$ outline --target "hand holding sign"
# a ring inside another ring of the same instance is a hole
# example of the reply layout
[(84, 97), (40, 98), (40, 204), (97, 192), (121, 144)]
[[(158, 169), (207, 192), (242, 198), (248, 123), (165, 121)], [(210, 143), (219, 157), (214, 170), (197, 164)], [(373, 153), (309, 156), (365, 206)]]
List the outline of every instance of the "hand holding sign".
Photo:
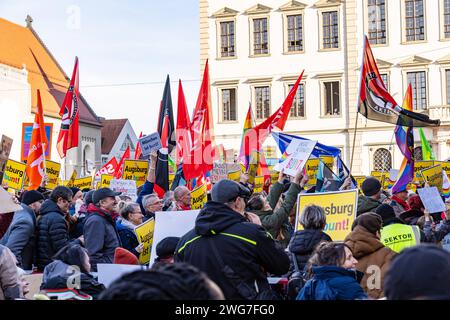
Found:
[(158, 150), (162, 148), (162, 144), (158, 132), (155, 132), (155, 133), (145, 136), (139, 139), (139, 142), (141, 146), (142, 151), (142, 155), (145, 157), (149, 156), (152, 152), (153, 151)]

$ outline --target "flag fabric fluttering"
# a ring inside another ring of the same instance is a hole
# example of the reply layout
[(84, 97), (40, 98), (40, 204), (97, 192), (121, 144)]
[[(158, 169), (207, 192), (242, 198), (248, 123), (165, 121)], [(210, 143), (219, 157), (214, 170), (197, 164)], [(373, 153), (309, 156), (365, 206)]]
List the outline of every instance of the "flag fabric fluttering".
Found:
[(191, 125), (191, 120), (189, 119), (189, 115), (186, 100), (184, 96), (183, 87), (180, 79), (178, 82), (178, 100), (177, 123), (176, 134), (177, 148), (177, 153), (176, 164), (178, 165), (182, 162), (184, 154), (190, 152), (192, 142), (191, 140), (192, 136), (190, 127)]
[[(139, 160), (142, 154), (141, 146), (139, 141), (138, 141), (135, 151), (135, 160)], [(139, 139), (141, 139), (143, 135), (142, 131), (139, 136)]]
[(121, 179), (123, 174), (124, 161), (131, 158), (130, 146), (128, 146), (123, 154), (121, 159), (115, 170), (114, 177), (117, 179)]
[(101, 177), (102, 174), (112, 175), (113, 174), (116, 172), (116, 168), (118, 167), (118, 163), (115, 157), (113, 156), (110, 161), (107, 162), (101, 169), (96, 172), (95, 177)]
[(249, 148), (250, 144), (249, 137), (245, 135), (246, 132), (254, 127), (254, 121), (251, 103), (249, 103), (249, 107), (246, 118), (244, 122), (243, 132), (242, 137), (240, 152), (239, 158), (247, 170), (249, 165), (250, 157), (251, 154), (249, 150), (245, 150)]
[(431, 146), (426, 138), (422, 128), (419, 128), (419, 133), (421, 141), (422, 153), (422, 160), (435, 160), (435, 156)]
[(26, 168), (26, 173), (29, 179), (29, 183), (28, 190), (34, 190), (38, 189), (42, 182), (45, 172), (45, 150), (48, 143), (47, 138), (45, 132), (45, 127), (43, 117), (43, 111), (41, 98), (40, 94), (40, 90), (38, 88), (37, 93), (37, 105), (33, 127)]
[(426, 115), (414, 112), (400, 107), (395, 101), (388, 91), (380, 76), (368, 39), (365, 36), (363, 58), (363, 63), (361, 67), (361, 77), (358, 107), (358, 112), (368, 119), (378, 121), (410, 127), (439, 126), (441, 120), (432, 120)]
[(59, 113), (61, 117), (61, 125), (57, 143), (57, 149), (60, 156), (62, 158), (66, 157), (67, 150), (78, 146), (79, 126), (79, 74), (78, 59), (76, 56), (75, 64), (70, 84)]
[(442, 187), (443, 195), (445, 198), (449, 198), (450, 196), (450, 182), (446, 173), (444, 169), (442, 173), (443, 175), (443, 183)]
[(343, 182), (319, 157), (319, 162), (317, 174), (316, 178), (317, 178), (315, 193), (320, 192), (338, 191), (341, 186)]

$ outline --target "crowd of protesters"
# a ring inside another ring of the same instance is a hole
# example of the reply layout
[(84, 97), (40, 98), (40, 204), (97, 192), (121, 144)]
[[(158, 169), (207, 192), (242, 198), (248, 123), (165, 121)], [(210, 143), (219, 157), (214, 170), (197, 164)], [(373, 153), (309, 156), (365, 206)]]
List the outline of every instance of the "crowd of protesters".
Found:
[[(50, 192), (43, 188), (24, 192), (17, 198), (1, 189), (0, 216), (0, 299), (23, 299), (29, 288), (24, 275), (28, 273), (42, 273), (41, 291), (46, 299), (55, 291), (67, 289), (68, 280), (76, 273), (79, 280), (78, 295), (95, 299), (175, 299), (277, 300), (282, 299), (311, 300), (403, 299), (450, 299), (450, 212), (427, 212), (417, 194), (404, 190), (392, 195), (385, 191), (377, 179), (369, 177), (362, 183), (356, 217), (349, 233), (343, 242), (336, 242), (324, 231), (327, 221), (324, 209), (317, 205), (306, 206), (298, 217), (303, 229), (295, 231), (296, 204), (299, 193), (315, 191), (307, 188), (308, 176), (302, 172), (291, 178), (280, 172), (279, 179), (266, 192), (254, 193), (246, 174), (242, 174), (240, 183), (224, 179), (214, 184), (208, 195), (208, 201), (200, 211), (193, 229), (181, 237), (167, 237), (156, 245), (157, 258), (149, 270), (136, 271), (121, 277), (107, 288), (96, 279), (97, 264), (139, 264), (139, 257), (143, 249), (134, 231), (135, 227), (155, 217), (155, 212), (191, 210), (191, 192), (186, 186), (180, 186), (160, 197), (154, 192), (155, 168), (151, 164), (146, 183), (140, 189), (137, 200), (133, 202), (110, 189), (84, 190), (59, 186)], [(282, 289), (269, 284), (269, 277), (284, 277), (288, 282)], [(343, 188), (351, 188), (348, 179)]]

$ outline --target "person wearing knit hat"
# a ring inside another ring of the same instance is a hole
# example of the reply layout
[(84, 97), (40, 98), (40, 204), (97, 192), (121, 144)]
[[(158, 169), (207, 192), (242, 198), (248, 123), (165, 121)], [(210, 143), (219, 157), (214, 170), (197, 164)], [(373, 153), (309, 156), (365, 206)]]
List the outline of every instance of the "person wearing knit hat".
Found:
[(155, 262), (168, 263), (173, 263), (173, 259), (177, 245), (180, 239), (179, 237), (166, 237), (159, 242), (156, 247), (156, 253), (158, 257), (156, 258)]
[[(396, 253), (383, 245), (380, 241), (380, 232), (382, 228), (382, 218), (376, 213), (369, 212), (361, 215), (356, 218), (352, 226), (352, 231), (345, 239), (345, 244), (349, 246), (358, 262), (355, 268), (365, 274), (360, 284), (363, 289), (370, 298), (377, 299), (384, 297), (383, 288), (383, 280), (392, 260)], [(366, 271), (373, 266), (379, 267), (380, 272), (376, 274), (377, 278), (373, 286), (373, 273)]]
[(17, 260), (20, 267), (25, 270), (31, 270), (34, 257), (35, 229), (36, 227), (36, 216), (39, 212), (44, 201), (44, 197), (40, 192), (33, 190), (25, 192), (22, 197), (22, 203), (19, 210), (15, 212), (13, 219), (4, 236), (1, 238), (0, 243), (10, 249), (16, 257)]
[(115, 250), (113, 264), (118, 264), (135, 265), (139, 265), (139, 261), (137, 257), (134, 254), (127, 250), (121, 247), (117, 247)]
[(363, 182), (361, 186), (362, 192), (363, 190), (363, 195), (359, 195), (358, 202), (357, 215), (359, 215), (366, 212), (370, 212), (375, 210), (379, 206), (383, 203), (380, 202), (382, 191), (381, 184), (376, 178), (372, 177), (367, 177)]
[(422, 245), (406, 249), (394, 259), (386, 275), (384, 285), (386, 296), (388, 300), (450, 300), (450, 254), (444, 250), (434, 245)]

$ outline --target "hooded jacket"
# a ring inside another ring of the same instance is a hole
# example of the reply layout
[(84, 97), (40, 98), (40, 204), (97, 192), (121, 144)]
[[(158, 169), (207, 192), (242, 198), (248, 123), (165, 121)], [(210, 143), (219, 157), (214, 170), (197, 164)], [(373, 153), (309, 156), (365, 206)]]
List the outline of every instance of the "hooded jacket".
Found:
[(97, 271), (97, 263), (113, 263), (115, 249), (121, 245), (119, 235), (116, 228), (115, 219), (117, 218), (117, 214), (108, 212), (89, 203), (88, 210), (88, 214), (85, 222), (83, 231), (85, 243), (85, 247), (88, 251), (91, 267), (93, 271)]
[(23, 209), (15, 213), (12, 221), (8, 229), (3, 237), (0, 241), (0, 244), (6, 246), (12, 251), (16, 258), (20, 267), (25, 270), (31, 270), (34, 259), (35, 244), (36, 240), (35, 234), (36, 224), (36, 217), (34, 211), (28, 206), (24, 204), (21, 204)]
[(295, 255), (299, 269), (299, 271), (303, 271), (308, 261), (314, 250), (319, 243), (324, 241), (329, 242), (333, 241), (330, 236), (329, 236), (321, 230), (313, 229), (302, 230), (296, 231), (290, 242), (289, 247), (289, 251)]
[(376, 208), (382, 204), (381, 202), (370, 197), (364, 196), (365, 195), (360, 195), (358, 199), (357, 216), (367, 212), (375, 211)]
[[(195, 227), (181, 238), (176, 249), (175, 261), (187, 262), (195, 266), (208, 275), (222, 290), (226, 299), (238, 300), (247, 299), (252, 295), (256, 295), (256, 287), (262, 292), (268, 290), (269, 286), (265, 271), (277, 275), (281, 275), (287, 272), (289, 268), (289, 259), (282, 248), (277, 245), (270, 235), (261, 226), (248, 222), (242, 215), (223, 204), (211, 201), (210, 200), (200, 212), (196, 220)], [(249, 295), (242, 294), (245, 288)], [(212, 242), (217, 249), (213, 249)]]
[[(358, 261), (356, 269), (364, 273), (364, 276), (361, 282), (362, 289), (372, 298), (377, 299), (384, 297), (383, 287), (385, 275), (390, 265), (391, 261), (394, 257), (397, 254), (389, 248), (384, 246), (375, 235), (362, 226), (357, 225), (354, 229), (345, 239), (345, 244), (349, 246), (354, 256)], [(367, 285), (373, 286), (373, 289), (369, 289)], [(373, 269), (378, 267), (380, 271)]]

